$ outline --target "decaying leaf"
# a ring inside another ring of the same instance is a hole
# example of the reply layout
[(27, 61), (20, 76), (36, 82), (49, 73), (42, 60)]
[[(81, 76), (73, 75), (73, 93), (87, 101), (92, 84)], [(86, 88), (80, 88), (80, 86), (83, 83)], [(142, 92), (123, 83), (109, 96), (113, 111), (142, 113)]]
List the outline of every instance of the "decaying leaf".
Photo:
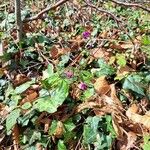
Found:
[(127, 117), (135, 123), (136, 123), (140, 124), (144, 126), (148, 129), (150, 130), (150, 116), (146, 114), (144, 115), (140, 115), (137, 113), (139, 108), (138, 107), (136, 104), (132, 104), (131, 106), (126, 112)]
[(113, 84), (110, 85), (111, 91), (111, 97), (113, 101), (118, 107), (123, 108), (121, 101), (118, 99), (116, 92), (115, 85)]
[(91, 50), (91, 55), (95, 58), (104, 58), (105, 61), (108, 61), (111, 56), (111, 53), (106, 51), (106, 49), (100, 48), (96, 48)]
[(63, 123), (60, 121), (59, 122), (58, 120), (57, 125), (54, 135), (55, 137), (59, 138), (63, 135), (64, 129)]
[(21, 100), (20, 105), (21, 107), (24, 103), (28, 102), (32, 103), (38, 96), (38, 93), (35, 91), (31, 92), (33, 93), (29, 93), (29, 95), (25, 95), (27, 96)]
[(19, 133), (19, 129), (17, 124), (16, 123), (12, 131), (12, 136), (13, 140), (14, 150), (18, 150), (19, 148), (19, 135), (20, 137)]
[(107, 81), (106, 82), (105, 76), (101, 76), (103, 77), (99, 77), (98, 80), (97, 78), (95, 84), (94, 82), (94, 87), (97, 93), (101, 95), (105, 94), (110, 90), (110, 86)]

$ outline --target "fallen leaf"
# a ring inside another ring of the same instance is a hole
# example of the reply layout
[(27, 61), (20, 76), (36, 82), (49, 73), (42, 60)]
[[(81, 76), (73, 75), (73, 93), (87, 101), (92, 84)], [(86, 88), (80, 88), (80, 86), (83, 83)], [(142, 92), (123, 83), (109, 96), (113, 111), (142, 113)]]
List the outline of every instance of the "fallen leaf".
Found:
[(97, 79), (96, 80), (95, 84), (94, 82), (94, 87), (97, 93), (101, 95), (105, 94), (110, 90), (110, 86), (106, 80), (104, 76), (102, 76)]
[(38, 96), (38, 94), (35, 90), (34, 92), (29, 94), (30, 95), (26, 95), (26, 97), (21, 100), (20, 105), (21, 107), (24, 103), (28, 102), (32, 103)]
[(104, 58), (106, 61), (110, 59), (111, 55), (111, 53), (106, 51), (106, 49), (100, 48), (95, 48), (90, 51), (91, 55), (95, 58)]
[(142, 125), (148, 129), (150, 130), (150, 116), (146, 114), (144, 115), (140, 115), (137, 113), (139, 108), (138, 108), (136, 104), (132, 104), (131, 106), (126, 112), (127, 117), (135, 123), (141, 124)]
[(64, 131), (64, 127), (62, 122), (60, 121), (58, 121), (56, 129), (54, 135), (56, 136), (54, 137), (61, 138), (62, 136)]
[(15, 77), (14, 82), (13, 80), (13, 84), (15, 87), (20, 85), (30, 80), (26, 75), (22, 74), (17, 74)]
[(111, 91), (111, 97), (114, 103), (118, 106), (120, 106), (118, 107), (122, 109), (123, 107), (121, 102), (118, 98), (116, 92), (115, 85), (113, 84), (110, 85)]
[(123, 78), (128, 74), (131, 72), (134, 72), (135, 70), (126, 65), (126, 66), (119, 68), (118, 67), (117, 73), (117, 77), (116, 75), (115, 79), (119, 79), (119, 80)]

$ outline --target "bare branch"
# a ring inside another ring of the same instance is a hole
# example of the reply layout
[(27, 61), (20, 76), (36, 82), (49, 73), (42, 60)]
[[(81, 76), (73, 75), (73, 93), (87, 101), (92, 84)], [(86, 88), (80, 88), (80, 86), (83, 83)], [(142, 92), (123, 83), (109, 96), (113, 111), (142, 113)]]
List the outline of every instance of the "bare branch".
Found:
[(45, 13), (46, 13), (51, 10), (56, 8), (68, 1), (70, 0), (59, 0), (57, 3), (44, 9), (41, 11), (36, 15), (32, 17), (28, 18), (27, 18), (22, 22), (27, 22), (32, 21), (37, 19), (41, 19), (41, 16)]
[(92, 4), (86, 1), (84, 1), (87, 5), (88, 6), (92, 8), (93, 8), (98, 11), (106, 14), (107, 15), (108, 15), (117, 22), (117, 24), (120, 22), (122, 22), (119, 18), (112, 13), (104, 9), (99, 8)]
[(22, 26), (21, 13), (20, 0), (15, 0), (15, 15), (16, 19), (17, 31), (17, 39), (19, 42), (22, 38)]
[(113, 3), (117, 3), (116, 4), (125, 6), (130, 7), (135, 7), (140, 8), (150, 13), (150, 9), (143, 6), (139, 4), (135, 3), (128, 3), (114, 0), (109, 0), (113, 2)]

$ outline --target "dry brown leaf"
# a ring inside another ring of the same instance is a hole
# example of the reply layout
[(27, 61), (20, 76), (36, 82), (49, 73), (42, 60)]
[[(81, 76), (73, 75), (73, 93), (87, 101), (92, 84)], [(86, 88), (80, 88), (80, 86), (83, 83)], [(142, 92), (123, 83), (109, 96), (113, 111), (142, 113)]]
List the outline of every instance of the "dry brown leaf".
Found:
[(126, 136), (125, 134), (121, 139), (118, 140), (116, 147), (117, 145), (116, 149), (121, 150), (129, 150), (135, 148), (135, 144), (133, 143), (135, 143), (137, 139), (137, 135), (133, 132), (126, 132)]
[(104, 76), (101, 77), (100, 76), (97, 80), (96, 78), (96, 82), (94, 83), (94, 87), (97, 93), (101, 95), (105, 94), (110, 90), (110, 86), (106, 80)]
[[(115, 117), (114, 113), (112, 116), (112, 124), (115, 131), (117, 135), (117, 136), (119, 139), (123, 137), (123, 131), (121, 125), (120, 126), (119, 121), (117, 117)], [(120, 116), (120, 118), (121, 118), (121, 117)]]
[(121, 108), (123, 108), (121, 101), (119, 100), (116, 94), (116, 92), (115, 85), (113, 84), (110, 85), (111, 91), (111, 97), (114, 103)]
[(60, 138), (62, 137), (64, 131), (64, 127), (62, 122), (60, 121), (58, 121), (56, 129), (54, 135), (55, 137)]
[(14, 148), (14, 150), (19, 150), (19, 129), (17, 124), (16, 123), (12, 131), (12, 136)]
[(127, 66), (121, 67), (121, 68), (117, 70), (117, 74), (118, 78), (119, 76), (123, 76), (129, 73), (130, 72), (136, 71), (135, 70), (126, 65)]
[(100, 109), (101, 105), (96, 103), (97, 102), (85, 102), (81, 104), (77, 107), (76, 111), (77, 113), (82, 111), (83, 110), (87, 108), (91, 108), (98, 107), (98, 105)]
[(92, 49), (90, 53), (91, 53), (91, 55), (95, 58), (104, 58), (107, 62), (111, 56), (111, 53), (106, 51), (106, 49), (100, 48), (96, 48)]
[(109, 48), (110, 48), (118, 50), (123, 50), (124, 51), (125, 50), (134, 48), (134, 45), (130, 42), (123, 42), (117, 43), (111, 42), (110, 46), (109, 44)]
[(24, 97), (20, 103), (20, 105), (22, 105), (27, 102), (33, 103), (32, 102), (38, 97), (38, 93), (35, 91), (31, 93), (28, 93), (30, 94), (25, 97), (25, 99)]
[(15, 86), (18, 86), (30, 80), (26, 75), (22, 74), (17, 74), (13, 82), (14, 87)]
[(123, 49), (132, 49), (134, 46), (132, 42), (123, 42), (119, 43)]
[(54, 45), (50, 50), (50, 56), (54, 59), (55, 59), (61, 56), (62, 55), (67, 53), (71, 51), (71, 49), (69, 48), (60, 48), (60, 46), (58, 45)]
[(133, 148), (134, 146), (134, 144), (137, 139), (137, 135), (133, 132), (128, 132), (127, 137), (128, 137), (127, 140), (127, 144), (126, 148), (127, 150)]
[(126, 112), (127, 117), (135, 123), (141, 124), (142, 125), (148, 129), (150, 130), (150, 116), (146, 114), (145, 115), (141, 115), (137, 114), (138, 110), (138, 108), (136, 104), (133, 104)]

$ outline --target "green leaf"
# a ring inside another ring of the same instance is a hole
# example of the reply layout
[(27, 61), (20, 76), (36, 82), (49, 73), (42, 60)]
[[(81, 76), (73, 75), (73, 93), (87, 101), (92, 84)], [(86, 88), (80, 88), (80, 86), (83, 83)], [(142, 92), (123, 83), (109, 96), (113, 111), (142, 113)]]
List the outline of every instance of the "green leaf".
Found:
[(113, 75), (115, 73), (115, 69), (111, 66), (107, 64), (104, 60), (105, 59), (100, 59), (99, 58), (98, 63), (100, 69), (97, 71), (96, 75), (97, 73), (97, 76), (104, 76), (102, 75), (106, 76), (104, 75), (108, 76)]
[(126, 64), (126, 60), (125, 55), (121, 54), (117, 54), (116, 56), (117, 60), (117, 64), (122, 67), (124, 67)]
[(123, 88), (129, 90), (131, 90), (135, 92), (144, 96), (145, 96), (144, 90), (140, 85), (141, 80), (142, 80), (139, 76), (129, 75), (125, 80), (123, 84)]
[(49, 131), (49, 135), (53, 135), (55, 133), (57, 126), (58, 121), (54, 120), (53, 120), (50, 127)]
[(17, 109), (13, 110), (10, 114), (8, 114), (6, 121), (6, 125), (7, 133), (13, 128), (16, 123), (18, 118), (20, 115), (21, 109)]
[(56, 112), (58, 107), (64, 102), (68, 95), (69, 87), (69, 86), (67, 82), (63, 80), (61, 80), (61, 83), (60, 81), (58, 87), (53, 89), (51, 96), (48, 96), (42, 97), (36, 100), (33, 106), (34, 108), (39, 110), (41, 112), (46, 111), (50, 113), (52, 113)]
[(97, 131), (98, 127), (98, 124), (101, 119), (100, 117), (95, 116), (93, 117), (88, 117), (86, 121), (86, 125), (85, 123), (84, 128), (83, 135), (84, 143), (89, 144), (91, 144), (96, 141), (96, 137), (98, 133), (98, 129)]
[(36, 141), (41, 140), (41, 133), (37, 131), (34, 131), (30, 139), (29, 143), (30, 145)]
[(49, 64), (47, 69), (44, 71), (43, 72), (43, 79), (42, 77), (43, 80), (52, 76), (54, 72), (53, 68), (54, 70), (54, 68), (52, 64)]
[(29, 81), (15, 88), (15, 92), (16, 94), (20, 94), (27, 90), (34, 82), (33, 80), (31, 81)]
[(149, 150), (150, 146), (150, 136), (149, 135), (145, 135), (144, 138), (144, 142), (143, 147), (142, 145), (143, 150)]
[(72, 121), (72, 119), (68, 119), (68, 120), (64, 122), (64, 126), (67, 131), (72, 131), (76, 126), (75, 125)]
[(57, 149), (60, 150), (67, 150), (66, 146), (65, 145), (63, 140), (59, 140), (57, 145)]
[(87, 100), (92, 96), (94, 95), (94, 88), (89, 88), (85, 91), (84, 92), (82, 98), (83, 100)]
[(21, 107), (21, 108), (26, 110), (32, 107), (32, 106), (30, 102), (28, 102), (24, 103)]

